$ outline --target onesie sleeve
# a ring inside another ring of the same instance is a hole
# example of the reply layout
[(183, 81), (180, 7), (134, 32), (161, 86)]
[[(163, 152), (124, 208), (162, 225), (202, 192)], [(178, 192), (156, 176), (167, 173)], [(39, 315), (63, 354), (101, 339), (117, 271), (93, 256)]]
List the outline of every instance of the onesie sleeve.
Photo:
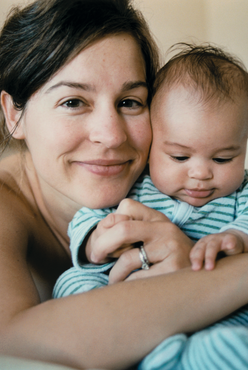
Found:
[(82, 264), (79, 258), (79, 250), (85, 238), (92, 229), (94, 229), (97, 224), (110, 213), (112, 212), (110, 209), (94, 210), (84, 207), (75, 214), (75, 215), (69, 225), (68, 231), (68, 235), (70, 238), (70, 245), (73, 267), (63, 273), (58, 279), (53, 290), (53, 298), (59, 298), (74, 294), (82, 293), (87, 291), (105, 286), (108, 284), (108, 274), (106, 273), (114, 264), (114, 262), (98, 265), (88, 263)]
[(227, 224), (220, 229), (220, 233), (230, 229), (235, 229), (243, 232), (247, 234), (248, 234), (248, 179), (247, 170), (246, 172), (245, 179), (243, 183), (240, 188), (237, 192), (237, 196), (235, 210), (235, 214), (234, 221)]
[[(86, 207), (83, 207), (76, 213), (69, 225), (68, 231), (68, 235), (70, 238), (70, 246), (72, 258), (73, 265), (78, 268), (82, 267), (82, 263), (80, 261), (78, 257), (80, 247), (87, 236), (91, 230), (95, 228), (97, 224), (109, 214), (113, 212), (113, 209), (90, 209)], [(113, 266), (112, 262), (110, 265)]]

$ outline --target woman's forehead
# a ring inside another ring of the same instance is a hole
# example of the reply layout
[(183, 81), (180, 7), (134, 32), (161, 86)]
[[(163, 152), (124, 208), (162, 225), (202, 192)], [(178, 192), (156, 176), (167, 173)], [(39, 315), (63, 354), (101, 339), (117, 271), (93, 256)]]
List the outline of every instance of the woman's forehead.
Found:
[(108, 36), (96, 42), (83, 50), (68, 63), (64, 66), (45, 84), (41, 90), (43, 92), (51, 89), (66, 80), (68, 85), (70, 80), (74, 84), (85, 84), (85, 89), (94, 89), (100, 78), (108, 84), (118, 76), (118, 81), (124, 81), (121, 83), (128, 83), (128, 81), (141, 81), (146, 82), (146, 70), (143, 56), (139, 46), (134, 38), (128, 34), (119, 34), (121, 35)]

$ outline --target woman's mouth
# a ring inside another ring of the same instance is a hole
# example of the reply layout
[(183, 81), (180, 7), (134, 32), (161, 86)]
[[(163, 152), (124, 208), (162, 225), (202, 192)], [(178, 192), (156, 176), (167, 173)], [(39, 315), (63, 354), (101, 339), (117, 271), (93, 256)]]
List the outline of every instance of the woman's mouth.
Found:
[(82, 162), (74, 162), (86, 169), (87, 171), (99, 176), (107, 176), (105, 177), (115, 176), (119, 174), (126, 169), (126, 167), (130, 165), (131, 161), (130, 160), (126, 161), (116, 161), (96, 160), (98, 161)]

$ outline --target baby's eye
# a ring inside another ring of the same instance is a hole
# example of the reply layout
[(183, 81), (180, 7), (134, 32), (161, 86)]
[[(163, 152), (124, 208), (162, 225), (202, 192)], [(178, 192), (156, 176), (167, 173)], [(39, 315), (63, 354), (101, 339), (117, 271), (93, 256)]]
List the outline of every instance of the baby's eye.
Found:
[(190, 158), (186, 156), (171, 156), (172, 159), (178, 162), (184, 162)]
[(79, 99), (70, 99), (66, 101), (61, 105), (68, 108), (79, 108), (84, 106), (85, 104), (84, 102)]
[(224, 164), (232, 161), (233, 158), (213, 158), (213, 161), (218, 164)]

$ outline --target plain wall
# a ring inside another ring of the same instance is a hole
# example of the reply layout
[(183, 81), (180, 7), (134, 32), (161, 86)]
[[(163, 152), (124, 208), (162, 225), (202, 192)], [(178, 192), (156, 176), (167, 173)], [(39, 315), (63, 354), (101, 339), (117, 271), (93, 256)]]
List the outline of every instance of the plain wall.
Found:
[(200, 0), (135, 0), (135, 4), (142, 11), (150, 26), (152, 31), (156, 38), (161, 51), (164, 56), (169, 47), (174, 44), (181, 41), (192, 41), (192, 38), (199, 42), (205, 39), (206, 37), (205, 15), (204, 2)]
[(207, 39), (227, 48), (227, 50), (235, 54), (242, 59), (248, 69), (248, 0), (205, 0), (206, 17), (207, 27)]
[(135, 0), (135, 3), (142, 11), (148, 21), (162, 51), (163, 56), (172, 44), (183, 41), (208, 42), (216, 43), (227, 51), (234, 53), (243, 60), (248, 69), (248, 17), (248, 0)]
[[(170, 46), (178, 42), (209, 42), (214, 43), (222, 47), (227, 51), (235, 54), (242, 59), (248, 69), (248, 17), (248, 0), (133, 0), (137, 8), (141, 10), (148, 22), (161, 50), (163, 62), (167, 60), (166, 52)], [(29, 0), (0, 0), (0, 25), (2, 25), (7, 13), (13, 4), (27, 4)], [(248, 155), (247, 153), (246, 167), (248, 168)]]

